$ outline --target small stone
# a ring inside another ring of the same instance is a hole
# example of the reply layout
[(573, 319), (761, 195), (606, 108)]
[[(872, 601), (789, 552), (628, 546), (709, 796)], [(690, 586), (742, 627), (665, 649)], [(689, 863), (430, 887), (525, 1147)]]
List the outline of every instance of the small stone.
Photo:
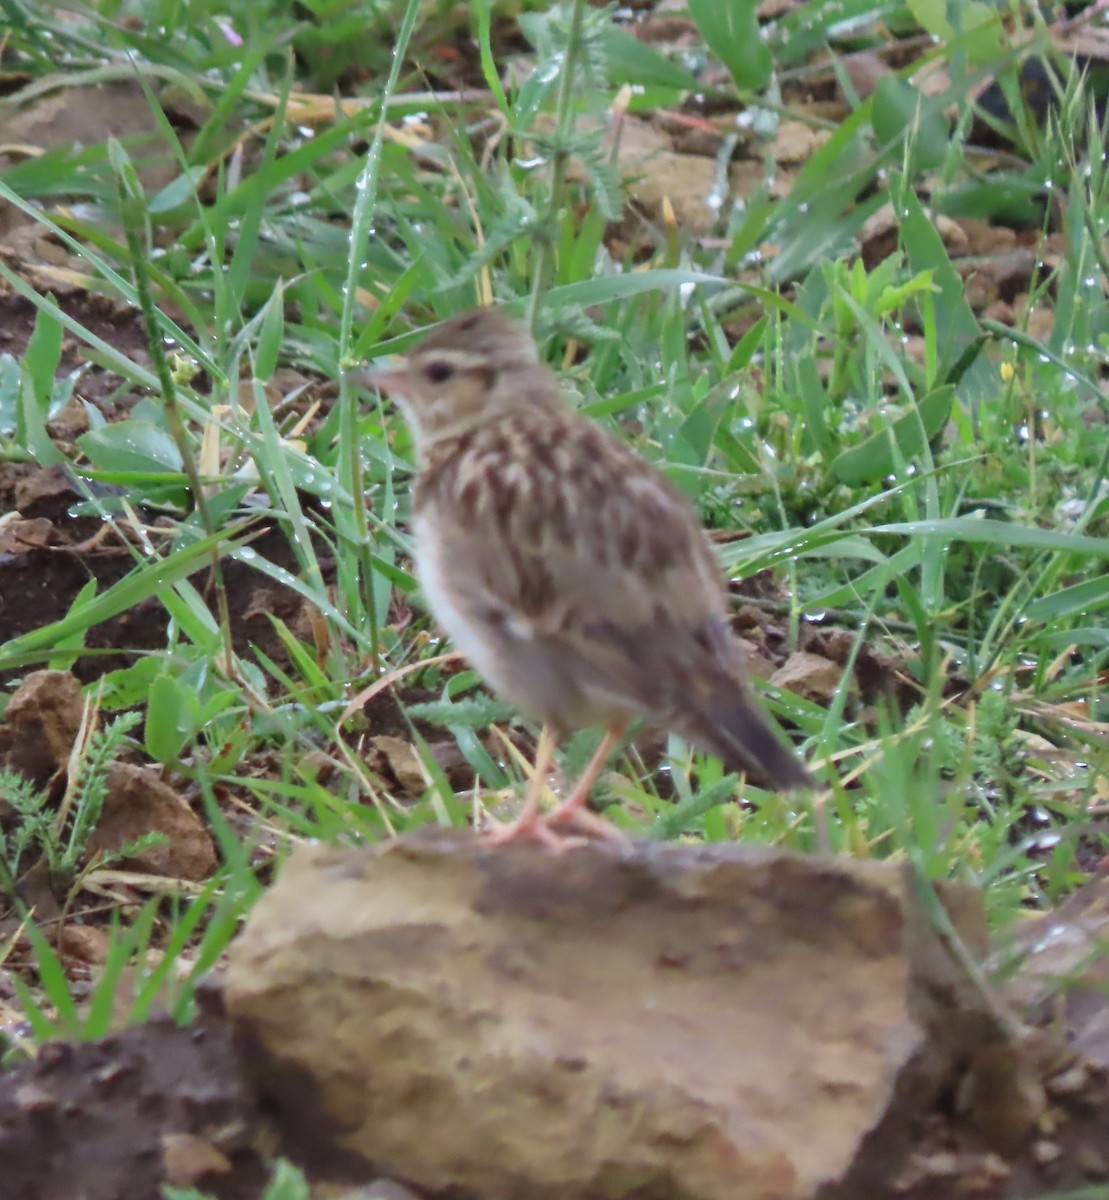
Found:
[(25, 776), (37, 786), (45, 786), (54, 774), (66, 765), (81, 724), (84, 702), (80, 683), (72, 674), (56, 670), (40, 670), (28, 674), (8, 704), (0, 730), (0, 759), (4, 766)]
[(114, 852), (148, 833), (162, 833), (163, 840), (140, 851), (124, 861), (131, 869), (165, 877), (197, 881), (206, 879), (216, 867), (215, 849), (210, 834), (185, 800), (166, 784), (152, 768), (125, 763), (115, 763), (110, 770), (106, 798), (99, 822), (87, 841), (87, 853)]
[(770, 681), (774, 686), (811, 700), (822, 703), (829, 702), (841, 682), (842, 670), (837, 664), (820, 655), (805, 651), (798, 651), (791, 655), (787, 660), (771, 677)]
[(1046, 1086), (1047, 1093), (1055, 1098), (1073, 1097), (1081, 1094), (1090, 1086), (1090, 1079), (1089, 1072), (1083, 1063), (1076, 1063), (1075, 1065), (1048, 1080)]
[(107, 929), (71, 923), (64, 926), (58, 934), (58, 948), (61, 953), (80, 962), (92, 965), (100, 965), (106, 962), (111, 942)]
[(20, 1108), (29, 1113), (42, 1113), (51, 1111), (57, 1108), (57, 1101), (55, 1096), (42, 1085), (33, 1081), (19, 1085), (15, 1094), (15, 1101)]
[(1033, 1144), (1032, 1151), (1032, 1157), (1039, 1166), (1047, 1166), (1057, 1161), (1062, 1156), (1062, 1147), (1057, 1143), (1044, 1139), (1040, 1139)]

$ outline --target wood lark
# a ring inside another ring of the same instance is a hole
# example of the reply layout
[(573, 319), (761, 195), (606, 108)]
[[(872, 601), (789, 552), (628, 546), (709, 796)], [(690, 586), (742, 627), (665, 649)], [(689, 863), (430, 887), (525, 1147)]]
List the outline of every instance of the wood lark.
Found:
[[(553, 827), (566, 826), (617, 836), (614, 828), (585, 809), (589, 789), (630, 723), (638, 716), (721, 758), (727, 767), (778, 789), (811, 786), (814, 781), (756, 703), (745, 683), (742, 655), (729, 627), (726, 578), (689, 502), (657, 469), (563, 401), (556, 376), (539, 360), (533, 339), (524, 329), (491, 309), (479, 309), (445, 321), (394, 366), (355, 373), (357, 381), (379, 388), (400, 403), (414, 436), (419, 464), (412, 517), (418, 574), (431, 611), (443, 629), (496, 693), (544, 723), (524, 807), (519, 818), (484, 835), (494, 845), (527, 838), (562, 845)], [(539, 804), (559, 737), (588, 725), (606, 731), (597, 751), (565, 801), (545, 819)]]

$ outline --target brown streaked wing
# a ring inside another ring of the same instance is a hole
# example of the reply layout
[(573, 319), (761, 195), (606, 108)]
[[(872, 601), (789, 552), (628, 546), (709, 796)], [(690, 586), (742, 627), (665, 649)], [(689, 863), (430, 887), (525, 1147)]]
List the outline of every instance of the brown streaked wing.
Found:
[[(537, 413), (503, 422), (463, 439), (455, 453), (428, 464), (419, 490), (420, 511), (433, 508), (445, 571), (455, 601), (478, 620), (510, 620), (538, 646), (568, 665), (583, 684), (669, 724), (669, 714), (683, 708), (691, 677), (737, 678), (738, 652), (726, 632), (726, 587), (712, 549), (684, 497), (649, 465), (588, 422), (569, 413)], [(720, 645), (708, 631), (723, 628), (725, 641)]]
[(431, 504), (440, 516), (449, 512), (466, 528), (476, 525), (522, 553), (544, 555), (563, 551), (589, 565), (624, 569), (652, 584), (672, 568), (691, 567), (718, 596), (723, 608), (725, 583), (710, 547), (687, 500), (663, 475), (624, 445), (570, 410), (520, 412), (468, 433), (451, 444), (436, 446), (420, 477), (416, 498), (417, 512)]

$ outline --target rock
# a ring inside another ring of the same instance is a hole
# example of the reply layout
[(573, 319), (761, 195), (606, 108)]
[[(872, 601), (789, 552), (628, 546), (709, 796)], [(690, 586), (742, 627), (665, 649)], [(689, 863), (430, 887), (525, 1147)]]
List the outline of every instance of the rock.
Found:
[(616, 167), (627, 186), (629, 198), (653, 220), (662, 219), (664, 200), (670, 203), (678, 227), (683, 233), (701, 236), (711, 232), (719, 218), (720, 202), (715, 205), (710, 200), (717, 185), (717, 166), (712, 158), (676, 153), (670, 148), (670, 139), (645, 120), (626, 117), (619, 127)]
[(382, 735), (371, 739), (370, 743), (375, 764), (379, 770), (383, 769), (396, 780), (399, 789), (403, 794), (419, 797), (426, 791), (429, 784), (428, 775), (414, 746), (408, 740), (388, 735)]
[(27, 554), (46, 547), (54, 530), (52, 523), (44, 518), (23, 519), (16, 513), (9, 513), (0, 519), (0, 557), (7, 559), (11, 557)]
[(15, 488), (14, 497), (16, 510), (27, 518), (46, 518), (51, 521), (61, 518), (74, 502), (83, 498), (68, 467), (56, 466), (36, 469), (19, 480)]
[(821, 703), (829, 702), (840, 683), (842, 672), (838, 665), (821, 655), (805, 651), (799, 651), (790, 655), (786, 662), (771, 676), (771, 683), (777, 687)]
[(104, 807), (99, 822), (87, 841), (87, 854), (115, 851), (145, 834), (156, 832), (164, 835), (164, 840), (124, 860), (131, 869), (165, 877), (199, 881), (207, 878), (216, 867), (216, 855), (211, 837), (200, 820), (183, 798), (161, 780), (153, 768), (124, 763), (114, 763), (110, 770)]
[(112, 940), (107, 930), (99, 926), (81, 925), (71, 922), (59, 928), (57, 936), (57, 948), (62, 955), (82, 963), (100, 966), (108, 960)]
[(0, 730), (0, 763), (26, 777), (38, 787), (45, 787), (56, 773), (66, 766), (80, 728), (84, 704), (80, 682), (72, 675), (59, 670), (41, 670), (30, 673), (9, 701)]
[[(1037, 1024), (1049, 1022), (1064, 1034), (1068, 1048), (1085, 1063), (1109, 1075), (1109, 927), (1109, 878), (1099, 873), (1053, 910), (1019, 923), (993, 957), (992, 969), (1008, 978), (1004, 990), (1017, 1009)], [(1073, 1064), (1060, 1064), (1058, 1074)]]
[[(557, 854), (530, 845), (490, 850), (467, 834), (427, 829), (388, 845), (351, 851), (315, 846), (296, 851), (232, 948), (224, 996), (248, 1069), (293, 1152), (315, 1166), (344, 1162), (347, 1176), (363, 1183), (384, 1173), (422, 1190), (484, 1200), (597, 1200), (602, 1197), (726, 1200), (869, 1194), (862, 1182), (898, 1141), (889, 1122), (907, 1123), (933, 1100), (972, 1040), (996, 1033), (994, 1015), (954, 979), (952, 961), (897, 864), (808, 859), (761, 847), (578, 843)], [(981, 952), (985, 930), (976, 895), (951, 885), (940, 890), (954, 926)]]
[(7, 145), (17, 144), (47, 149), (76, 144), (87, 146), (103, 142), (109, 135), (124, 140), (134, 147), (138, 173), (145, 186), (152, 191), (162, 188), (177, 177), (174, 147), (168, 143), (152, 113), (147, 95), (133, 79), (97, 85), (60, 88), (22, 104), (7, 98), (0, 106), (0, 143)]

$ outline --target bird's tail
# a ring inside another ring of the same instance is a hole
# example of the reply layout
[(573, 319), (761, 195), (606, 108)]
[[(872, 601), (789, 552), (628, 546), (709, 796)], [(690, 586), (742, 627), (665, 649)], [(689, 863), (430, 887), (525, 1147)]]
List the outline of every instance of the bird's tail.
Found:
[(726, 684), (712, 688), (692, 718), (688, 717), (677, 730), (690, 742), (722, 759), (728, 770), (746, 773), (753, 782), (778, 790), (817, 786), (813, 778), (769, 718), (761, 710), (753, 696), (741, 685), (730, 679)]

